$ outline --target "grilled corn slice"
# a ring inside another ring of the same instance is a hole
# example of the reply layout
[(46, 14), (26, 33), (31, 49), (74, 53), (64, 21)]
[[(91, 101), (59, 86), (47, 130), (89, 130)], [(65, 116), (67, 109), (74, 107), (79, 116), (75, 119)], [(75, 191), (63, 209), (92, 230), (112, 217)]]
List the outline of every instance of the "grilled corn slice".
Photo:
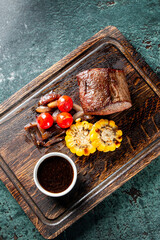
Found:
[(65, 142), (66, 140), (66, 145), (70, 150), (71, 152), (77, 154), (75, 155), (80, 156), (84, 155), (87, 156), (96, 151), (96, 147), (93, 146), (91, 142), (89, 133), (92, 128), (93, 124), (90, 123), (86, 121), (79, 122), (79, 121), (69, 127), (71, 128), (67, 130), (66, 133)]
[(112, 151), (113, 151), (121, 145), (122, 137), (122, 131), (117, 129), (119, 128), (116, 126), (114, 121), (105, 119), (101, 119), (93, 125), (91, 130), (90, 133), (90, 139), (94, 147), (98, 149), (97, 150), (105, 152)]

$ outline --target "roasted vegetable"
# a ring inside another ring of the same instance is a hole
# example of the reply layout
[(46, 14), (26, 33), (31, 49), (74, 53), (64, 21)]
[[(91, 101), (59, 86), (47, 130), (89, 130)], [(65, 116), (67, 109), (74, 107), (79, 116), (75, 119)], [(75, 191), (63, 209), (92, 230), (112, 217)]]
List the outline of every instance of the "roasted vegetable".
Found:
[(122, 137), (122, 131), (117, 129), (119, 128), (116, 126), (114, 121), (105, 119), (102, 119), (100, 120), (94, 124), (90, 132), (90, 137), (92, 144), (97, 150), (105, 152), (112, 151), (113, 151), (121, 145)]
[(36, 108), (36, 112), (41, 113), (49, 112), (52, 111), (52, 108), (45, 106), (41, 105), (43, 106), (39, 106)]
[(58, 100), (60, 96), (60, 94), (58, 94), (51, 90), (50, 92), (46, 94), (41, 97), (38, 104), (39, 106), (44, 105), (46, 105), (51, 102), (54, 101)]
[(44, 129), (48, 129), (49, 128), (53, 125), (54, 121), (52, 116), (50, 115), (52, 114), (50, 114), (46, 112), (47, 113), (41, 113), (37, 118), (37, 123), (39, 124), (40, 128)]
[(71, 114), (67, 112), (61, 112), (61, 113), (57, 115), (57, 124), (62, 128), (68, 128), (72, 125), (73, 121), (73, 118)]
[(60, 97), (57, 101), (57, 105), (59, 110), (63, 112), (70, 112), (73, 106), (73, 102), (71, 98), (72, 97), (66, 96), (68, 95), (64, 95)]
[(71, 125), (69, 130), (66, 131), (66, 138), (65, 136), (66, 145), (70, 150), (71, 152), (76, 154), (76, 155), (80, 156), (84, 155), (87, 156), (96, 151), (96, 148), (92, 145), (89, 134), (92, 127), (94, 125), (86, 121), (82, 121), (84, 122), (76, 122), (76, 124)]

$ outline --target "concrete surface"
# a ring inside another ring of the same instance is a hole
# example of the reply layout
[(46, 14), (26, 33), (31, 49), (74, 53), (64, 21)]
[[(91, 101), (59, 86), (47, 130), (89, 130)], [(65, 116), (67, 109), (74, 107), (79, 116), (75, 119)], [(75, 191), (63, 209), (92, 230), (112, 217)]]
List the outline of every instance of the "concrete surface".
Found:
[[(160, 75), (160, 0), (130, 0), (116, 0), (112, 1), (100, 0), (93, 1), (85, 0), (33, 0), (0, 0), (0, 102), (2, 102), (23, 86), (77, 47), (100, 30), (109, 25), (114, 25), (120, 30), (157, 74)], [(144, 240), (160, 240), (160, 156), (150, 164), (150, 165), (106, 199), (94, 209), (74, 224), (59, 236), (56, 240), (109, 240)], [(0, 184), (0, 240), (31, 240), (33, 239), (42, 240), (43, 238), (38, 232), (8, 191), (1, 181)]]

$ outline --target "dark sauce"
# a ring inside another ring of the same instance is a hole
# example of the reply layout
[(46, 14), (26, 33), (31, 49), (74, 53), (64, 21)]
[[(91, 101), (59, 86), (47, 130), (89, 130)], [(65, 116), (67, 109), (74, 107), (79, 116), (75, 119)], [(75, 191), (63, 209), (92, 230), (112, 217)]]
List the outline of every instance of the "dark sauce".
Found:
[(73, 170), (71, 164), (65, 159), (61, 157), (56, 156), (52, 156), (43, 161), (40, 165), (37, 174), (38, 180), (41, 186), (46, 190), (53, 193), (59, 193), (65, 190), (69, 187), (72, 182), (73, 178)]

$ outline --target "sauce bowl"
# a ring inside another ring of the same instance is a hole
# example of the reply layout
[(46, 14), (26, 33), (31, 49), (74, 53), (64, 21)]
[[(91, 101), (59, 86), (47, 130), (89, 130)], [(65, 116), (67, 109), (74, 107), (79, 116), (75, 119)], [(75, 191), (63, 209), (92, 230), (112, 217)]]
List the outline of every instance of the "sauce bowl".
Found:
[(34, 168), (34, 172), (33, 175), (34, 181), (38, 189), (44, 194), (51, 197), (60, 197), (65, 195), (71, 191), (75, 184), (77, 179), (77, 170), (76, 166), (74, 162), (68, 155), (58, 152), (53, 152), (46, 154), (39, 159)]

